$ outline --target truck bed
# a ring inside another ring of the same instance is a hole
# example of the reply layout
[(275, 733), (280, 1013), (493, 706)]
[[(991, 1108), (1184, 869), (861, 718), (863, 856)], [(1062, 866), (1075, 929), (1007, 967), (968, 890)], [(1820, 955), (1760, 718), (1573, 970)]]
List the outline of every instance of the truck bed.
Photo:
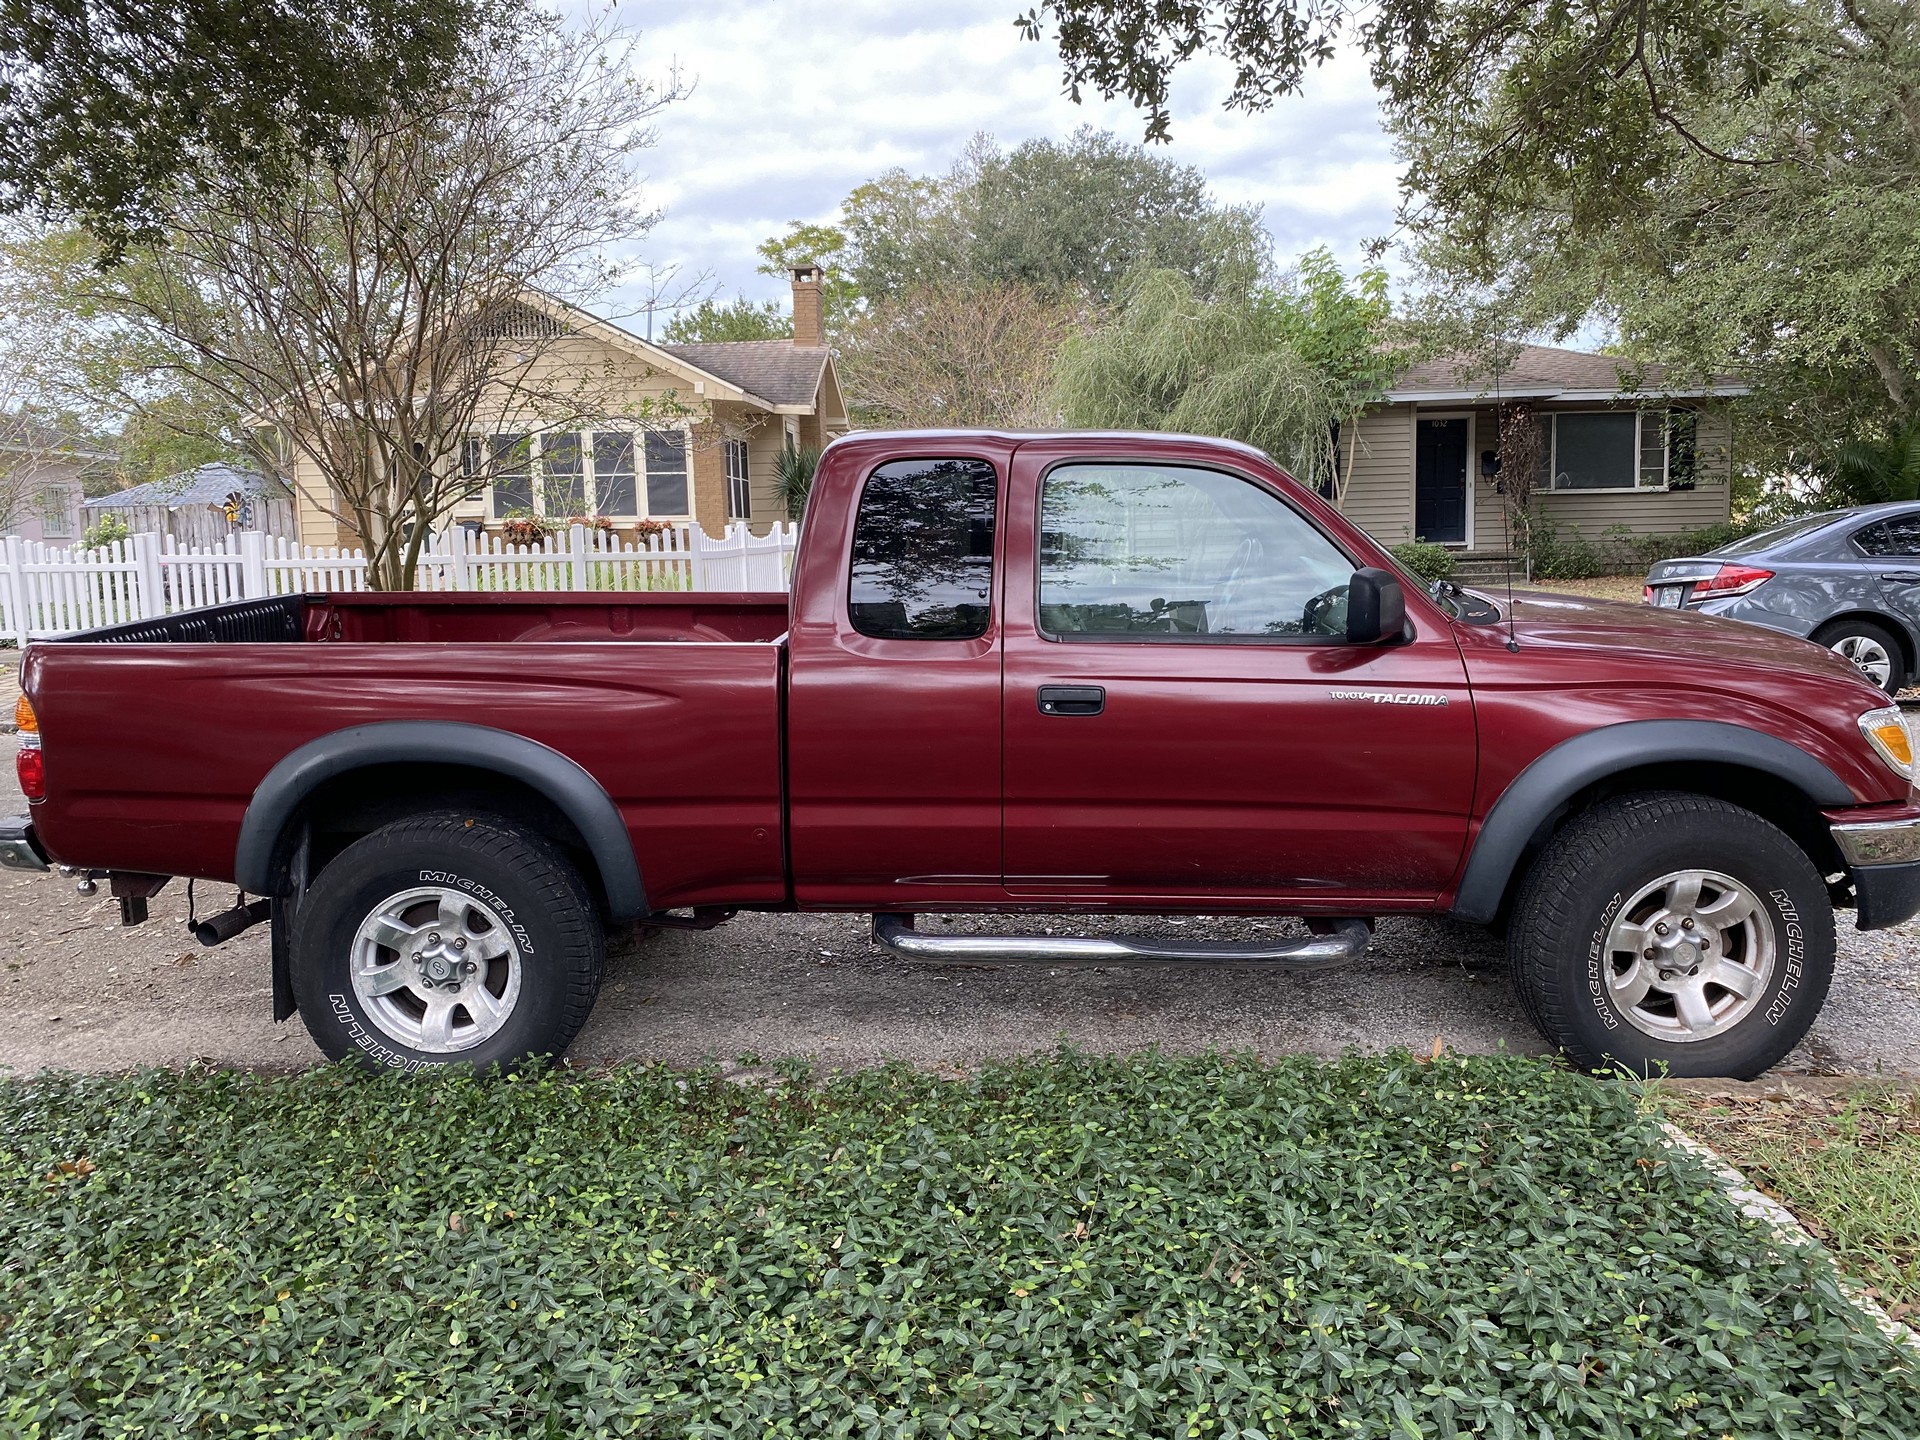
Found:
[(35, 808), (37, 832), (53, 857), (100, 868), (231, 879), (241, 821), (256, 787), (278, 760), (322, 735), (388, 720), (441, 720), (511, 730), (570, 757), (602, 786), (622, 813), (653, 906), (782, 903), (788, 894), (783, 848), (780, 723), (786, 595), (410, 594), (301, 595), (232, 604), (33, 644), (22, 669), (43, 733), (49, 797)]
[(403, 599), (377, 593), (303, 594), (239, 602), (82, 632), (48, 644), (263, 643), (325, 642), (452, 643), (517, 643), (609, 641), (756, 643), (776, 641), (787, 629), (788, 597), (784, 594), (658, 592), (627, 594), (512, 592), (496, 594), (409, 592)]

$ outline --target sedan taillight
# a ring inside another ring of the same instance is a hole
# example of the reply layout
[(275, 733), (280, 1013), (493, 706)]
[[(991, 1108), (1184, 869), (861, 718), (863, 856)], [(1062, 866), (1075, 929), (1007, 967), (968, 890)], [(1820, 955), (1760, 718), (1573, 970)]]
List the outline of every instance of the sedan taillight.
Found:
[(1773, 577), (1775, 572), (1757, 567), (1734, 564), (1722, 564), (1714, 574), (1695, 581), (1689, 598), (1695, 601), (1707, 598), (1727, 598), (1749, 592)]

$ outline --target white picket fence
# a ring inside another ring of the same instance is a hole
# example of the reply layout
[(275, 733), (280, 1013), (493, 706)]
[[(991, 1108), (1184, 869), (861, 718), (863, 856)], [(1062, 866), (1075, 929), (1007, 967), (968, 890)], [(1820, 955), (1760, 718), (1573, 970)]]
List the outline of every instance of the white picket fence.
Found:
[[(0, 540), (0, 639), (17, 643), (238, 600), (312, 591), (366, 590), (367, 558), (362, 550), (313, 547), (259, 532), (241, 532), (210, 548), (182, 548), (172, 536), (144, 533), (95, 549), (56, 549), (12, 535)], [(797, 524), (779, 524), (762, 537), (735, 523), (717, 538), (690, 523), (634, 544), (579, 524), (539, 545), (512, 545), (458, 528), (432, 537), (423, 550), (415, 584), (422, 591), (786, 591), (797, 541)]]

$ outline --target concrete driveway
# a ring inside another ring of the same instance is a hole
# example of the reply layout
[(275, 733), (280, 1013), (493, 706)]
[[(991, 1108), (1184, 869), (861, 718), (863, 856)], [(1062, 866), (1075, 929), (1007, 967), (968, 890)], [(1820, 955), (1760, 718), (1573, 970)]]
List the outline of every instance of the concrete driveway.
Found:
[[(871, 947), (860, 917), (744, 916), (712, 933), (670, 933), (617, 945), (597, 1011), (570, 1054), (576, 1064), (657, 1058), (678, 1063), (807, 1054), (829, 1065), (856, 1066), (892, 1057), (943, 1068), (1049, 1046), (1061, 1038), (1099, 1050), (1245, 1048), (1270, 1056), (1294, 1050), (1331, 1056), (1348, 1047), (1428, 1049), (1437, 1037), (1459, 1051), (1545, 1050), (1509, 994), (1498, 945), (1481, 932), (1439, 921), (1385, 921), (1366, 960), (1339, 971), (1304, 976), (1216, 966), (1187, 971), (906, 965)], [(283, 1070), (321, 1061), (299, 1020), (276, 1026), (269, 1018), (268, 944), (263, 926), (216, 950), (203, 950), (185, 933), (185, 886), (178, 881), (154, 900), (148, 924), (122, 931), (111, 899), (78, 897), (69, 879), (0, 874), (0, 1068), (20, 1072), (46, 1066), (108, 1070), (195, 1060)], [(1810, 1039), (1787, 1068), (1800, 1071), (1920, 1074), (1920, 927), (1868, 937), (1845, 931), (1836, 989)], [(1259, 922), (1139, 921), (1134, 924), (1189, 936)], [(198, 886), (202, 913), (231, 903), (230, 887)], [(1087, 926), (1127, 928), (1109, 916)]]

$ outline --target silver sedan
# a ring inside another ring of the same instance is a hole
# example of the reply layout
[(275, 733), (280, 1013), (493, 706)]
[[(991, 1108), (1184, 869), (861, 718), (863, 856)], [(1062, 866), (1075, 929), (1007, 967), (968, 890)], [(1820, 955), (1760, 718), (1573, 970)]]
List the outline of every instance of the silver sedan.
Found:
[(1872, 682), (1893, 694), (1907, 685), (1920, 665), (1920, 503), (1899, 502), (1810, 515), (1751, 535), (1700, 556), (1671, 559), (1654, 564), (1646, 581), (1646, 602), (1661, 607), (1691, 609), (1761, 625), (1818, 642), (1854, 662)]

